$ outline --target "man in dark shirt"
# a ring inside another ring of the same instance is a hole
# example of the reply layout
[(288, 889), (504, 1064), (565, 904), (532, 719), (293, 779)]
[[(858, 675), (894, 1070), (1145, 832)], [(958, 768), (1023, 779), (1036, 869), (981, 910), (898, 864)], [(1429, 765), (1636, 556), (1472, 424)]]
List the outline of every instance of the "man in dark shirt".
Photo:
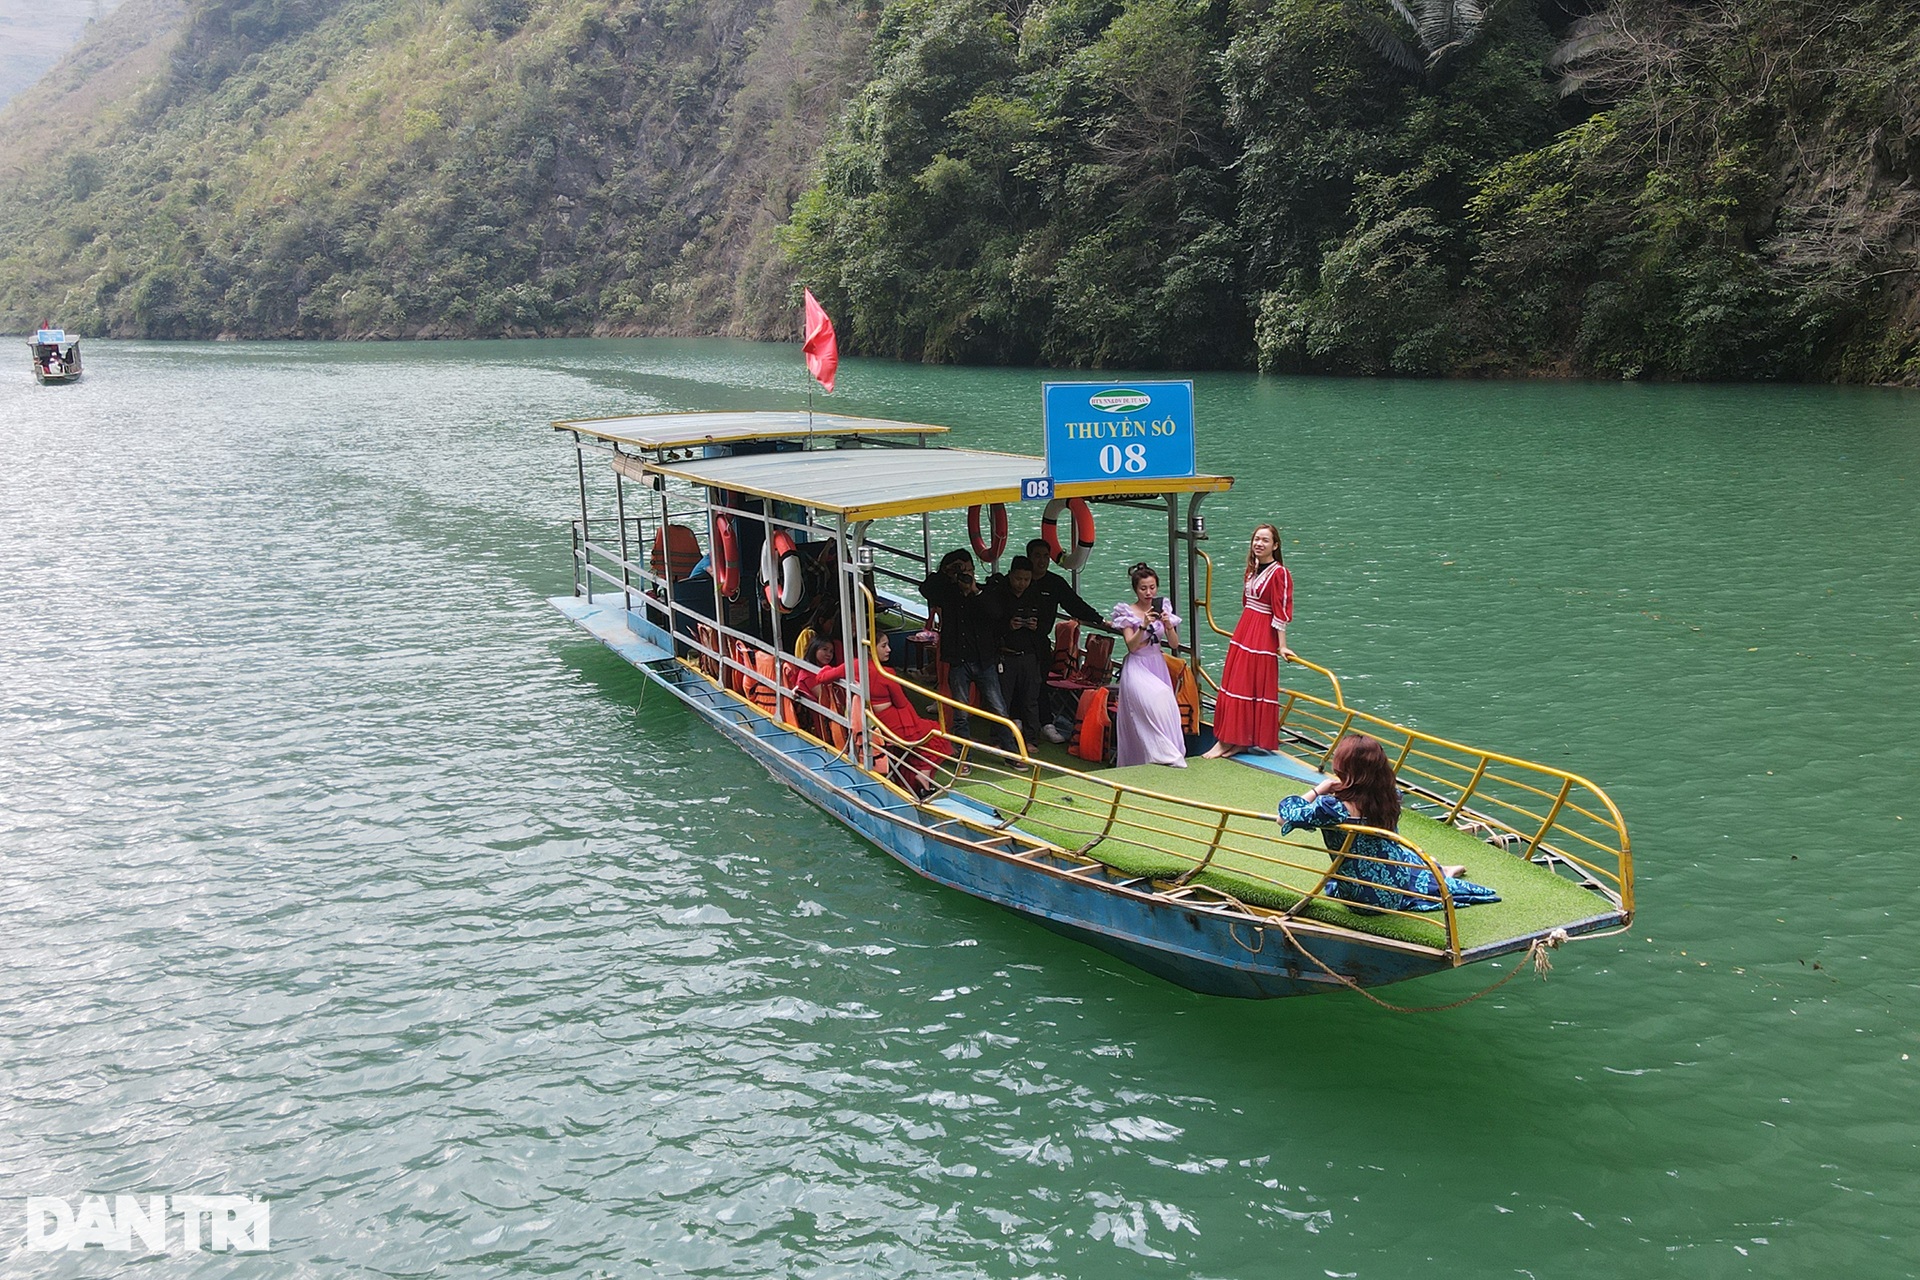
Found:
[(1032, 567), (1033, 581), (1028, 594), (1038, 597), (1038, 635), (1044, 638), (1044, 648), (1040, 659), (1043, 735), (1051, 741), (1065, 741), (1073, 722), (1073, 702), (1045, 685), (1053, 655), (1053, 633), (1059, 613), (1063, 611), (1086, 627), (1117, 634), (1114, 628), (1075, 591), (1067, 579), (1051, 572), (1052, 549), (1044, 538), (1036, 538), (1027, 543), (1027, 559)]
[[(999, 678), (1001, 620), (995, 597), (983, 592), (975, 580), (975, 563), (968, 551), (957, 549), (943, 557), (939, 571), (921, 581), (920, 589), (930, 606), (940, 611), (940, 656), (948, 665), (948, 690), (954, 701), (965, 704), (976, 688), (984, 708), (1001, 717), (1007, 715), (1007, 704)], [(1000, 748), (1011, 752), (1015, 746), (1010, 730), (996, 723), (994, 737)], [(963, 711), (954, 711), (954, 733), (967, 735), (971, 718)]]
[(987, 589), (995, 598), (993, 611), (1002, 621), (1000, 644), (1000, 670), (1003, 692), (1010, 708), (1030, 736), (1038, 735), (1057, 743), (1065, 740), (1066, 735), (1041, 713), (1053, 648), (1048, 626), (1043, 623), (1042, 614), (1052, 612), (1034, 585), (1031, 565), (1027, 557), (1014, 557), (1005, 578), (994, 578)]
[(1063, 610), (1084, 625), (1108, 632), (1113, 631), (1101, 614), (1086, 603), (1067, 579), (1050, 571), (1052, 560), (1051, 548), (1044, 538), (1035, 538), (1027, 544), (1026, 555), (1033, 572), (1033, 590), (1041, 594), (1041, 634), (1047, 637), (1050, 651), (1052, 632), (1059, 612)]

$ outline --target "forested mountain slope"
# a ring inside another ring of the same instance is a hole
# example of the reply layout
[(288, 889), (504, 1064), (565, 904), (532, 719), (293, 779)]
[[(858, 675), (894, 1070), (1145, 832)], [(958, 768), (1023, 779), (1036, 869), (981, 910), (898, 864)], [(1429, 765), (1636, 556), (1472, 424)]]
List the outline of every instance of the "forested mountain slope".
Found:
[(47, 5), (37, 0), (0, 0), (0, 105), (35, 83), (80, 39), (88, 22), (104, 17), (120, 0), (87, 0), (80, 4)]
[(789, 328), (789, 283), (772, 241), (822, 135), (860, 74), (865, 40), (858, 8), (804, 0), (648, 0), (620, 5), (569, 0), (194, 0), (175, 18), (160, 0), (132, 0), (102, 26), (114, 53), (90, 43), (76, 54), (119, 78), (119, 92), (107, 97), (71, 62), (13, 105), (5, 120), (57, 119), (58, 135), (0, 129), (0, 322), (19, 329), (46, 315), (85, 331), (156, 336), (415, 336), (606, 331), (781, 332)]
[[(788, 334), (802, 277), (838, 317), (846, 349), (913, 359), (1421, 374), (1564, 372), (1620, 376), (1920, 380), (1920, 0), (1499, 0), (479, 0), (183, 0), (130, 0), (60, 71), (13, 105), (0, 137), (0, 321), (19, 328), (44, 313), (90, 331), (168, 335), (324, 336), (606, 332)], [(52, 131), (16, 127), (29, 110), (68, 120)]]

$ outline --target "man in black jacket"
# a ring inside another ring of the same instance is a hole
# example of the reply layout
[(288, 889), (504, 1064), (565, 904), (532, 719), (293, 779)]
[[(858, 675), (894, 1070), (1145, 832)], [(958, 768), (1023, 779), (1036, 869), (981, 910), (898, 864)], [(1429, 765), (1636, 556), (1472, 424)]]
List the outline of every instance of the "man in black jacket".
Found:
[(1050, 641), (1058, 612), (1063, 611), (1083, 624), (1103, 631), (1114, 632), (1103, 616), (1084, 601), (1067, 579), (1051, 572), (1052, 556), (1051, 548), (1044, 538), (1035, 538), (1027, 544), (1026, 555), (1033, 572), (1033, 590), (1040, 593), (1042, 632)]
[(1037, 735), (1057, 743), (1065, 741), (1065, 735), (1042, 710), (1052, 652), (1050, 626), (1041, 617), (1053, 610), (1035, 587), (1031, 564), (1026, 557), (1014, 557), (1005, 576), (991, 580), (987, 591), (994, 597), (993, 611), (1002, 621), (1000, 641), (1000, 676), (1006, 701), (1030, 737)]
[[(942, 558), (939, 571), (921, 581), (920, 589), (929, 604), (940, 612), (940, 656), (948, 665), (948, 694), (963, 705), (977, 688), (984, 708), (1004, 718), (1008, 708), (999, 677), (1000, 642), (1003, 620), (997, 611), (997, 599), (982, 591), (975, 579), (975, 566), (971, 554), (958, 548)], [(1012, 751), (1015, 745), (1010, 730), (996, 723), (994, 739), (1002, 749)], [(971, 719), (966, 712), (955, 710), (953, 730), (958, 735), (967, 735)]]
[[(1033, 569), (1033, 583), (1029, 593), (1038, 597), (1040, 634), (1046, 638), (1046, 650), (1041, 660), (1042, 680), (1044, 684), (1052, 658), (1052, 636), (1058, 614), (1063, 611), (1086, 626), (1115, 635), (1117, 631), (1076, 592), (1067, 579), (1050, 571), (1053, 550), (1044, 538), (1036, 538), (1027, 543), (1027, 557)], [(1043, 734), (1051, 741), (1065, 741), (1065, 729), (1072, 725), (1073, 707), (1071, 701), (1058, 705), (1059, 699), (1054, 689), (1042, 688), (1042, 718), (1053, 732)]]

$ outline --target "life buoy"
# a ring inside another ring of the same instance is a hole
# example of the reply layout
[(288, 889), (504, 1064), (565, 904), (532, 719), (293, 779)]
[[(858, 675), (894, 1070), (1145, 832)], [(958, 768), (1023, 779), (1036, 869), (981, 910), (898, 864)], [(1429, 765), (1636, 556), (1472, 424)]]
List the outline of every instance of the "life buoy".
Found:
[(714, 552), (713, 565), (715, 580), (721, 595), (729, 599), (737, 597), (740, 586), (741, 569), (738, 541), (733, 520), (730, 516), (717, 515), (713, 518), (712, 527)]
[[(1067, 571), (1077, 571), (1085, 565), (1095, 542), (1094, 522), (1089, 505), (1081, 498), (1061, 499), (1056, 498), (1048, 503), (1041, 522), (1042, 534), (1058, 564)], [(1074, 533), (1074, 545), (1070, 551), (1063, 550), (1057, 532), (1058, 517), (1062, 508), (1072, 513)]]
[(971, 546), (976, 555), (989, 562), (997, 562), (1006, 547), (1008, 536), (1008, 523), (1005, 505), (1001, 503), (993, 503), (990, 508), (989, 522), (991, 531), (991, 542), (983, 538), (981, 528), (981, 507), (978, 503), (968, 508), (968, 529)]
[(776, 530), (770, 539), (763, 544), (761, 558), (761, 577), (766, 586), (767, 597), (783, 613), (791, 612), (800, 602), (805, 588), (803, 568), (797, 548), (785, 530)]

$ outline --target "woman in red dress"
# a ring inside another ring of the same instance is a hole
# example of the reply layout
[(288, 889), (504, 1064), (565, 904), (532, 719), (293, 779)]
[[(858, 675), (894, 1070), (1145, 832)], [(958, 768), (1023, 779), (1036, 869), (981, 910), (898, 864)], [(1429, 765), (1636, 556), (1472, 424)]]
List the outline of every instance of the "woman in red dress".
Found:
[[(951, 755), (951, 748), (937, 723), (921, 718), (901, 686), (883, 666), (890, 656), (890, 643), (884, 632), (877, 638), (876, 661), (870, 659), (867, 672), (869, 706), (875, 717), (899, 743), (884, 738), (889, 755), (904, 755), (903, 766), (913, 789), (924, 794), (933, 789), (935, 766)], [(847, 664), (839, 663), (800, 677), (795, 686), (796, 693), (805, 696), (819, 686), (836, 684), (846, 679)], [(900, 743), (912, 744), (912, 750), (906, 750)]]
[(1245, 575), (1244, 609), (1229, 644), (1216, 699), (1214, 725), (1216, 743), (1205, 755), (1211, 757), (1230, 756), (1252, 748), (1273, 751), (1278, 746), (1279, 664), (1288, 651), (1284, 634), (1292, 615), (1292, 580), (1282, 561), (1278, 528), (1264, 523), (1253, 531)]

